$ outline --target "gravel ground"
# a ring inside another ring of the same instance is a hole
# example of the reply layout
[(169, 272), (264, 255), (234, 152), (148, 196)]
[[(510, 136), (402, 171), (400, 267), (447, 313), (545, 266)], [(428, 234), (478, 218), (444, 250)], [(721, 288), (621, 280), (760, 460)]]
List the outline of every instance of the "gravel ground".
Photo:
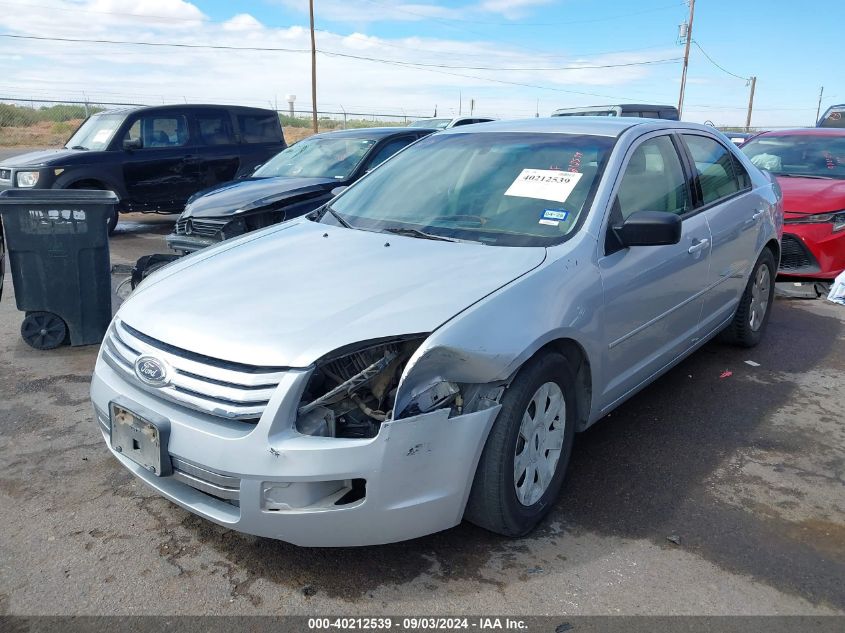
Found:
[[(39, 353), (27, 347), (17, 334), (21, 319), (8, 283), (0, 315), (0, 614), (418, 614), (842, 614), (845, 609), (845, 388), (845, 309), (819, 300), (777, 300), (764, 344), (751, 352), (711, 343), (577, 439), (570, 477), (549, 519), (526, 539), (508, 540), (467, 525), (404, 544), (358, 549), (306, 549), (231, 532), (185, 512), (135, 481), (107, 452), (91, 413), (87, 389), (97, 350), (91, 346)], [(162, 241), (174, 218), (126, 216), (112, 243), (112, 262), (127, 264), (146, 252), (167, 252)]]

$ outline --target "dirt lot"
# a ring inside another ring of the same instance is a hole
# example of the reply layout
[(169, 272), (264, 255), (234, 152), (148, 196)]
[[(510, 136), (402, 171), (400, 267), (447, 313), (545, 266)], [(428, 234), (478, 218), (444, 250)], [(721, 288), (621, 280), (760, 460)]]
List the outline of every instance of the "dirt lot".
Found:
[[(845, 391), (845, 309), (819, 301), (777, 300), (764, 344), (749, 352), (712, 343), (577, 439), (570, 477), (550, 518), (528, 538), (509, 541), (468, 525), (405, 544), (362, 549), (312, 550), (234, 533), (191, 515), (137, 483), (108, 453), (89, 407), (88, 384), (97, 349), (88, 347), (40, 353), (26, 347), (17, 334), (21, 319), (8, 287), (0, 310), (0, 614), (250, 614), (405, 613), (428, 614), (842, 614), (845, 610)], [(143, 253), (164, 252), (163, 239), (173, 218), (124, 218), (112, 243), (114, 263), (129, 263)]]

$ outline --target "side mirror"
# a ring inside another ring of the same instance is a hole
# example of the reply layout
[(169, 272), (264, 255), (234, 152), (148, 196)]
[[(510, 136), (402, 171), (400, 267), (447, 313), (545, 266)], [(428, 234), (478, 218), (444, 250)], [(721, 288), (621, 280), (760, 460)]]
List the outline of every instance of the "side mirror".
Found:
[(123, 149), (126, 151), (131, 151), (141, 149), (144, 147), (140, 138), (137, 139), (130, 139), (124, 140), (123, 145)]
[(651, 211), (639, 211), (631, 214), (623, 223), (612, 227), (614, 233), (623, 247), (636, 246), (651, 246), (676, 244), (680, 241), (682, 230), (682, 220), (680, 216), (671, 213)]
[(347, 186), (339, 186), (332, 189), (331, 193), (333, 197), (337, 197), (339, 195), (349, 187)]

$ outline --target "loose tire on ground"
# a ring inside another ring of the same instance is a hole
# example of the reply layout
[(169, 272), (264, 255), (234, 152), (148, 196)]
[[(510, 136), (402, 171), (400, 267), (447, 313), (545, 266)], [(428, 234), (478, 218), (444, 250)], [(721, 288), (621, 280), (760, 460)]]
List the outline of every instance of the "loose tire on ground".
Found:
[[(490, 531), (509, 536), (522, 536), (535, 527), (550, 510), (560, 491), (571, 455), (576, 415), (574, 376), (566, 359), (558, 353), (550, 352), (532, 360), (523, 367), (502, 397), (502, 407), (491, 430), (482, 453), (472, 486), (465, 514), (467, 520)], [(550, 465), (550, 458), (555, 450), (559, 451), (550, 476), (547, 471), (542, 491), (525, 489), (525, 485), (542, 479), (537, 463), (543, 460), (546, 467)], [(554, 405), (560, 413), (558, 420), (538, 418), (538, 400), (546, 400), (547, 412), (554, 410), (548, 404), (559, 393), (564, 402)], [(532, 459), (537, 470), (531, 472)], [(546, 438), (538, 440), (538, 434)], [(527, 454), (530, 446), (535, 448)]]
[(21, 335), (24, 341), (33, 348), (40, 350), (50, 350), (58, 347), (65, 343), (68, 333), (67, 326), (63, 319), (53, 313), (40, 311), (28, 313), (21, 324)]
[(761, 340), (768, 323), (774, 298), (775, 282), (777, 270), (774, 255), (767, 247), (761, 254), (754, 266), (739, 304), (733, 320), (722, 334), (724, 340), (735, 345), (748, 348), (756, 346)]

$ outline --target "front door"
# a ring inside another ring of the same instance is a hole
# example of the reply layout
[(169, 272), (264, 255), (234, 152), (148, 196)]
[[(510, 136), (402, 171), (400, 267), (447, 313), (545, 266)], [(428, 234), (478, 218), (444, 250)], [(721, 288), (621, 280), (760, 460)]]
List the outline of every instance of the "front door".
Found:
[(146, 211), (166, 211), (171, 212), (181, 210), (188, 197), (201, 188), (198, 152), (189, 133), (189, 120), (183, 112), (156, 112), (138, 116), (131, 124), (123, 139), (136, 144), (135, 148), (127, 150), (124, 159), (124, 178), (130, 206), (133, 210)]
[[(682, 165), (678, 152), (678, 140), (665, 133), (647, 137), (629, 150), (617, 187), (607, 229), (609, 233), (600, 253), (599, 266), (604, 291), (605, 377), (606, 390), (601, 396), (602, 409), (606, 410), (632, 390), (670, 364), (693, 345), (698, 335), (704, 291), (707, 283), (710, 252), (710, 233), (705, 216), (694, 212), (689, 177)], [(621, 247), (615, 242), (611, 226), (619, 223), (636, 211), (656, 211), (681, 215), (683, 219), (681, 241), (673, 245)]]

